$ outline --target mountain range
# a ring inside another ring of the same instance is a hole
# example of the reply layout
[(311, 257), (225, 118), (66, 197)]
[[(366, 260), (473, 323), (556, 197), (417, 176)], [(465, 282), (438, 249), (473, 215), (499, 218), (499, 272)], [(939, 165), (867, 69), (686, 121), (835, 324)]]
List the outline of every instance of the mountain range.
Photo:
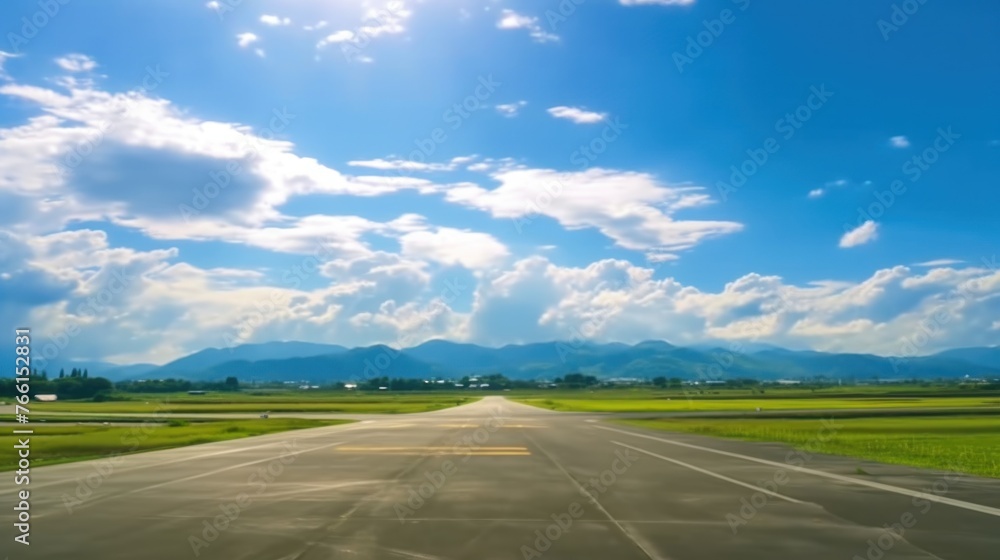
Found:
[(125, 366), (94, 362), (65, 362), (61, 367), (87, 367), (91, 373), (114, 380), (172, 378), (195, 380), (220, 380), (233, 375), (243, 381), (308, 381), (316, 383), (357, 380), (373, 377), (450, 378), (498, 372), (512, 379), (550, 379), (569, 373), (583, 373), (600, 377), (650, 378), (660, 376), (693, 380), (751, 378), (765, 380), (825, 377), (848, 379), (887, 379), (985, 377), (1000, 378), (1000, 347), (957, 348), (929, 356), (897, 358), (872, 355), (790, 350), (766, 344), (743, 345), (738, 352), (711, 345), (684, 347), (656, 340), (630, 345), (619, 343), (551, 342), (504, 346), (497, 348), (434, 339), (414, 347), (399, 350), (382, 345), (352, 348), (337, 345), (299, 342), (272, 342), (202, 350), (163, 365), (139, 364)]

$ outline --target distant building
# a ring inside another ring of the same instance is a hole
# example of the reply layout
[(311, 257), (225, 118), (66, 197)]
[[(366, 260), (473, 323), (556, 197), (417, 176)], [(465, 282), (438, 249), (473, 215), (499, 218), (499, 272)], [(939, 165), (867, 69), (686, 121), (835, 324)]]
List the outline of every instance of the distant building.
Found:
[(57, 401), (57, 395), (53, 394), (37, 394), (33, 396), (36, 400), (46, 402)]
[(207, 391), (201, 390), (191, 390), (187, 392), (190, 395), (205, 395)]

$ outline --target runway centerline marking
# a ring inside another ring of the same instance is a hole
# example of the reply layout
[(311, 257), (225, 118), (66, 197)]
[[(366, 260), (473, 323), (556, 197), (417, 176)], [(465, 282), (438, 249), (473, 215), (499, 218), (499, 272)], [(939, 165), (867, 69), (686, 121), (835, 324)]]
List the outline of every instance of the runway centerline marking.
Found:
[(801, 504), (807, 503), (748, 483), (731, 478), (685, 462), (670, 458), (636, 447), (613, 440), (613, 443), (656, 458), (688, 468), (697, 472), (763, 493), (778, 498), (794, 503)]
[(881, 483), (859, 479), (819, 470), (759, 458), (700, 446), (603, 426), (593, 426), (596, 428), (657, 441), (669, 444), (717, 454), (789, 470), (889, 492), (923, 499), (989, 515), (1000, 517), (1000, 509), (978, 504)]
[(631, 542), (650, 560), (660, 560), (660, 557), (652, 553), (631, 534), (625, 529), (623, 525), (608, 512), (599, 501), (566, 470), (548, 451), (543, 448), (530, 436), (525, 435), (529, 440), (549, 461), (567, 477), (585, 498), (604, 514), (607, 519)]

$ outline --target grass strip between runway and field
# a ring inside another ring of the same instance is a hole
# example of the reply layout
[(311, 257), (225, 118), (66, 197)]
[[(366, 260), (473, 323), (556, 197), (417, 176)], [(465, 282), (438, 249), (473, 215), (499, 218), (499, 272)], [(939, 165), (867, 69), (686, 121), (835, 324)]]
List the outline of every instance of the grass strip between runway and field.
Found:
[[(1000, 419), (996, 416), (965, 416), (935, 417), (841, 418), (830, 420), (806, 419), (641, 419), (617, 421), (636, 427), (754, 441), (786, 443), (809, 452), (838, 455), (885, 463), (938, 469), (996, 478), (1000, 478)], [(859, 474), (865, 474), (859, 465)]]
[(177, 420), (144, 422), (130, 425), (110, 424), (55, 424), (20, 426), (34, 430), (32, 435), (11, 435), (8, 429), (0, 433), (0, 448), (8, 450), (0, 456), (0, 471), (17, 470), (18, 456), (13, 451), (18, 438), (31, 437), (30, 459), (32, 467), (102, 458), (117, 455), (173, 448), (250, 437), (287, 431), (336, 425), (351, 422), (346, 420), (316, 420), (272, 418), (261, 419), (190, 422)]
[(517, 402), (557, 411), (590, 412), (663, 412), (754, 411), (758, 408), (764, 411), (787, 410), (816, 410), (898, 408), (969, 408), (1000, 409), (1000, 397), (995, 396), (897, 397), (881, 396), (844, 398), (840, 397), (820, 398), (741, 398), (737, 399), (685, 398), (682, 396), (675, 398), (514, 398)]
[(201, 396), (192, 396), (185, 394), (133, 395), (131, 400), (100, 402), (74, 401), (38, 402), (32, 404), (32, 413), (42, 415), (53, 412), (64, 413), (111, 413), (140, 414), (163, 413), (181, 414), (190, 413), (287, 413), (294, 412), (380, 414), (402, 414), (434, 411), (474, 402), (477, 398), (461, 396), (416, 396), (387, 394), (383, 395), (316, 398), (294, 398), (282, 396), (231, 394), (221, 393)]

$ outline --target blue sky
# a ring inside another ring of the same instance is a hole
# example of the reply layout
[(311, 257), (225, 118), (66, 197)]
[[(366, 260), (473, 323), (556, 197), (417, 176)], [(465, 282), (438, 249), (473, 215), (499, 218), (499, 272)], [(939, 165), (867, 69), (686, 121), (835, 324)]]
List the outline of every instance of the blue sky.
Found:
[[(29, 324), (57, 339), (70, 329), (63, 357), (160, 362), (206, 346), (285, 339), (407, 346), (435, 336), (493, 344), (579, 337), (630, 342), (657, 337), (679, 343), (752, 338), (796, 348), (918, 355), (956, 346), (997, 344), (1000, 332), (996, 178), (1000, 170), (999, 10), (986, 0), (812, 3), (747, 0), (425, 1), (174, 1), (77, 3), (6, 1), (0, 9), (0, 236), (0, 307), (6, 323)], [(82, 313), (78, 304), (104, 294), (100, 312)], [(121, 291), (110, 289), (115, 270), (133, 275)], [(449, 281), (464, 285), (453, 297), (441, 298)], [(201, 200), (214, 177), (227, 186)]]

